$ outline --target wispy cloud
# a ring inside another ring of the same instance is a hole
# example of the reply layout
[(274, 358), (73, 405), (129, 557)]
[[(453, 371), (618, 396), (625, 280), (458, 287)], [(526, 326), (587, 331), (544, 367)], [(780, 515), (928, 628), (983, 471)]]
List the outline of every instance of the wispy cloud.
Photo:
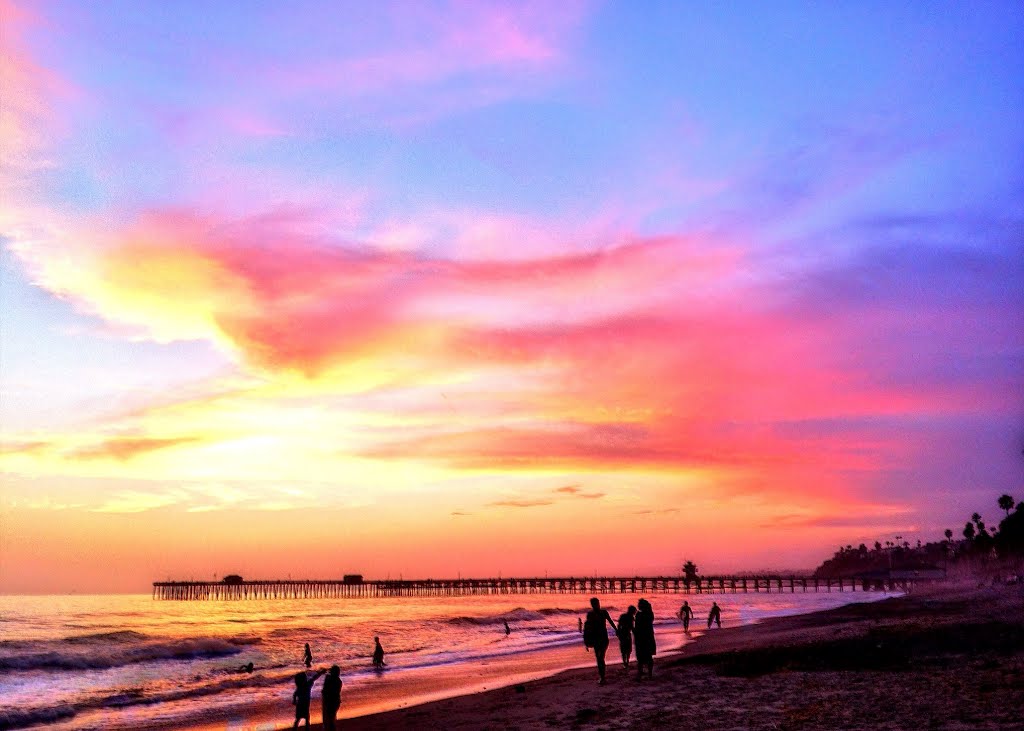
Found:
[(51, 445), (50, 441), (40, 440), (31, 440), (29, 441), (0, 442), (0, 456), (13, 455), (31, 455), (47, 450)]
[(144, 454), (188, 444), (197, 441), (198, 437), (153, 438), (141, 437), (139, 438), (114, 438), (72, 450), (66, 454), (66, 458), (87, 460), (102, 459), (129, 460)]
[(552, 500), (538, 499), (529, 500), (525, 499), (519, 500), (515, 499), (507, 499), (488, 503), (489, 506), (496, 507), (527, 508), (546, 506), (554, 504)]
[(155, 491), (151, 492), (133, 491), (120, 491), (93, 510), (94, 512), (103, 513), (136, 513), (174, 506), (188, 499), (188, 494), (181, 491)]
[(585, 492), (580, 485), (574, 484), (553, 489), (555, 493), (559, 493), (581, 499), (600, 499), (607, 494), (603, 492)]

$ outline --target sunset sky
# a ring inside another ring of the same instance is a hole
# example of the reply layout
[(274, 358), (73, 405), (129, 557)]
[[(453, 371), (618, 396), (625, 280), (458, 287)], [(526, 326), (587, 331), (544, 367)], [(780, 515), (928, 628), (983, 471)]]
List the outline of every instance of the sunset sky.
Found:
[(1024, 496), (1024, 7), (1018, 3), (488, 3), (0, 2), (0, 592), (142, 591), (163, 578), (393, 576), (675, 573), (687, 558), (706, 571), (814, 567), (840, 544), (937, 537), (976, 510), (995, 523), (998, 494)]

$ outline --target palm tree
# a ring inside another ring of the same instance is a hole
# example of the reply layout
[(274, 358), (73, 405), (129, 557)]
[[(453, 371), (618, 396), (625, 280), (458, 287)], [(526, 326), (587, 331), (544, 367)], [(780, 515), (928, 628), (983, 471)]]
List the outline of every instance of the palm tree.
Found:
[(697, 574), (697, 566), (691, 561), (686, 561), (683, 566), (684, 580), (687, 587), (689, 586), (692, 581), (696, 580)]
[(1015, 502), (1013, 498), (1008, 494), (1004, 494), (998, 498), (998, 506), (1006, 512), (1006, 516), (1009, 517), (1009, 512), (1014, 506)]
[(969, 541), (973, 540), (976, 532), (974, 524), (968, 521), (965, 525), (963, 532), (964, 537)]
[(946, 537), (947, 541), (951, 541), (953, 536), (953, 531), (950, 529), (946, 529), (944, 533), (945, 537)]

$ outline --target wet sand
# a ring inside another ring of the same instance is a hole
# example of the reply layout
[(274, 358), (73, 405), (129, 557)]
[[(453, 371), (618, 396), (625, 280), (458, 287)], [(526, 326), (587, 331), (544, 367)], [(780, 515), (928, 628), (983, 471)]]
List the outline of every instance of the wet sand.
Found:
[[(554, 676), (501, 688), (343, 720), (341, 729), (534, 729), (557, 728), (618, 729), (927, 729), (1024, 729), (1024, 586), (974, 589), (945, 586), (882, 602), (850, 605), (820, 613), (771, 619), (757, 625), (711, 631), (673, 657), (656, 659), (654, 680), (636, 681), (634, 664), (629, 673), (610, 661), (606, 686), (597, 686), (596, 669), (569, 670)], [(618, 655), (614, 642), (607, 655), (611, 661)]]

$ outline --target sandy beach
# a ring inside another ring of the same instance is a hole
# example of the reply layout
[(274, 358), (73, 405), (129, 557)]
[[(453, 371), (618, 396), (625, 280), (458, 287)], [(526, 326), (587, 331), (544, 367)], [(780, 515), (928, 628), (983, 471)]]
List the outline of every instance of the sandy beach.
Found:
[[(636, 681), (633, 664), (628, 672), (610, 662), (608, 685), (598, 687), (595, 670), (571, 670), (540, 680), (342, 721), (345, 729), (445, 728), (450, 729), (521, 729), (550, 728), (637, 729), (689, 728), (702, 729), (1024, 729), (1020, 709), (1024, 707), (1024, 586), (983, 589), (945, 586), (882, 602), (852, 605), (819, 613), (771, 619), (756, 625), (710, 631), (677, 655), (657, 660), (653, 680)], [(612, 646), (608, 660), (618, 654)]]

